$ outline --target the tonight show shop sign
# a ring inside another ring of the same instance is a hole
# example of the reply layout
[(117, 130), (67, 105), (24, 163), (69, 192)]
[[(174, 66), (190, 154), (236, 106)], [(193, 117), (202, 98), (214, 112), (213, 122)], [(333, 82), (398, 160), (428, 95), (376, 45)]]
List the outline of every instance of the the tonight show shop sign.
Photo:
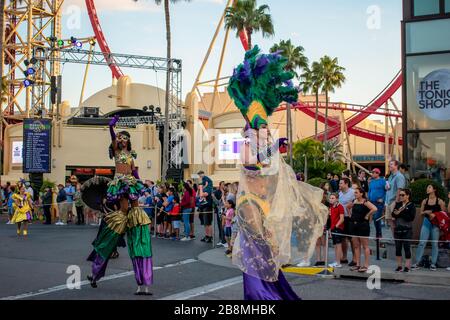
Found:
[(416, 95), (419, 108), (426, 116), (434, 120), (443, 121), (450, 120), (450, 69), (439, 69), (428, 74), (419, 84)]
[(47, 119), (25, 119), (23, 127), (24, 144), (23, 145), (23, 173), (50, 173), (51, 155), (51, 120)]

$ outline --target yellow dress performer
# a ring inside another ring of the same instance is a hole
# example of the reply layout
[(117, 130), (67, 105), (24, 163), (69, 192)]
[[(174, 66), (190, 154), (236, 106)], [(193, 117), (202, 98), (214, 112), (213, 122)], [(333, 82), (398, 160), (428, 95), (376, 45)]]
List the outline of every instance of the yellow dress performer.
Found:
[(27, 237), (28, 231), (28, 222), (31, 221), (32, 215), (32, 208), (33, 206), (31, 196), (30, 194), (25, 192), (24, 186), (20, 186), (19, 193), (12, 196), (14, 201), (14, 207), (15, 211), (13, 216), (11, 220), (12, 222), (17, 224), (17, 235), (20, 237), (21, 227), (23, 223), (23, 235)]

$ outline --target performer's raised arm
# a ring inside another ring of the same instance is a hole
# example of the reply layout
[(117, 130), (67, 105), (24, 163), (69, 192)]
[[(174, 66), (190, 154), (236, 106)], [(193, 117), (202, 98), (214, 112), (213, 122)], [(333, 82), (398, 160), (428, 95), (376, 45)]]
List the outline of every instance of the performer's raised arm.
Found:
[(111, 137), (112, 144), (115, 151), (117, 149), (117, 145), (116, 136), (114, 129), (116, 125), (119, 120), (119, 116), (117, 115), (115, 115), (113, 119), (110, 121), (109, 125), (109, 129)]

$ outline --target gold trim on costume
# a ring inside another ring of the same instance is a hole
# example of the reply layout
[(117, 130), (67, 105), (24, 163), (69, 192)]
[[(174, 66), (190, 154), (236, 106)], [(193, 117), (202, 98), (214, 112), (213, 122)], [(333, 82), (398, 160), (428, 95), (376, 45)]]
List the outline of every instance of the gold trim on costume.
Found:
[(105, 222), (109, 228), (118, 234), (124, 234), (126, 230), (127, 224), (127, 215), (121, 211), (117, 211), (109, 214), (104, 218)]
[(239, 206), (243, 204), (248, 201), (249, 202), (251, 201), (256, 203), (261, 209), (265, 216), (268, 216), (270, 212), (270, 205), (268, 201), (262, 199), (256, 195), (249, 193), (246, 194), (239, 197), (237, 202), (237, 206)]
[(135, 208), (131, 208), (128, 214), (128, 227), (131, 228), (138, 226), (148, 225), (152, 222), (148, 216), (143, 209), (138, 207), (133, 207)]
[(259, 116), (267, 122), (268, 118), (268, 116), (262, 104), (258, 101), (253, 101), (249, 107), (248, 109), (247, 116), (250, 121), (253, 121), (254, 117), (258, 115)]

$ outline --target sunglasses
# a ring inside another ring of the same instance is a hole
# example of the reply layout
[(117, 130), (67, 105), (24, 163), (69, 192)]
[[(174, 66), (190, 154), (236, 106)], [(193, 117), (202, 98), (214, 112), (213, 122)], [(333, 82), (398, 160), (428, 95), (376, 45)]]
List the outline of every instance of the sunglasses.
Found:
[(127, 136), (123, 136), (122, 135), (118, 136), (119, 141), (120, 140), (123, 140), (128, 141), (130, 138)]

